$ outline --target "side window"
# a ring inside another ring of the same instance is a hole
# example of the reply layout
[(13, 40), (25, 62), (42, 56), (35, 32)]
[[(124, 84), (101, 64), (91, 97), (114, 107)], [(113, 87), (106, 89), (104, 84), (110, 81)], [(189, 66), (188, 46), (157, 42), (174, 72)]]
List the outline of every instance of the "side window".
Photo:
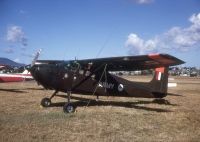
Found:
[(71, 66), (70, 63), (65, 63), (64, 66), (65, 71), (66, 70), (70, 70)]
[(80, 68), (80, 64), (78, 62), (74, 61), (70, 62), (65, 62), (64, 65), (64, 69), (66, 70), (75, 71), (75, 72), (79, 70)]
[(71, 70), (74, 71), (78, 71), (80, 68), (80, 64), (77, 62), (75, 61), (71, 63)]

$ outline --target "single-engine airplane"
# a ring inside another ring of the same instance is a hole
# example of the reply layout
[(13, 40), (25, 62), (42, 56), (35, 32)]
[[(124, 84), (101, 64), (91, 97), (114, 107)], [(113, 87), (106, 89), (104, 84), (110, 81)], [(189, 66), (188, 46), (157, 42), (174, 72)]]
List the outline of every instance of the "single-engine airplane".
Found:
[[(66, 113), (71, 113), (75, 111), (75, 107), (70, 101), (70, 97), (72, 93), (79, 93), (85, 95), (96, 95), (98, 100), (98, 96), (114, 96), (133, 97), (156, 98), (162, 98), (167, 95), (168, 75), (168, 70), (169, 66), (179, 65), (185, 62), (173, 56), (166, 54), (148, 54), (150, 55), (128, 56), (119, 57), (99, 58), (94, 59), (74, 60), (65, 61), (53, 60), (37, 60), (30, 70), (31, 73), (35, 80), (40, 84), (46, 89), (51, 89), (55, 91), (50, 98), (44, 98), (41, 100), (41, 104), (43, 107), (47, 107), (51, 105), (52, 98), (56, 96), (59, 91), (67, 93), (67, 101), (62, 110)], [(114, 74), (111, 72), (118, 71), (127, 71), (144, 70), (148, 69), (154, 69), (155, 72), (151, 81), (149, 82), (137, 82), (129, 81)]]

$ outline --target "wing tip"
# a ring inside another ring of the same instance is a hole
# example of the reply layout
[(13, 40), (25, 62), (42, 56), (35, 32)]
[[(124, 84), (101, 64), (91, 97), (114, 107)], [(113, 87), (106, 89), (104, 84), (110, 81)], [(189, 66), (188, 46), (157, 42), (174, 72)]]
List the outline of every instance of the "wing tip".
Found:
[(178, 65), (183, 64), (186, 62), (182, 60), (181, 60), (174, 56), (167, 54), (162, 54), (157, 53), (153, 54), (148, 54), (148, 57), (154, 60), (159, 61), (164, 64), (166, 64), (170, 66)]

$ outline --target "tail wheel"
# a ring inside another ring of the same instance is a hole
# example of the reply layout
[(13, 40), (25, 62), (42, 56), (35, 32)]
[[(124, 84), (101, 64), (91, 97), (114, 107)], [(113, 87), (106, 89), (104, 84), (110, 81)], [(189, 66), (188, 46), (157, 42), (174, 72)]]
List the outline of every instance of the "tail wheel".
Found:
[(66, 103), (63, 107), (64, 114), (65, 113), (74, 113), (75, 111), (75, 107), (70, 103)]
[(51, 104), (51, 100), (48, 98), (43, 98), (41, 101), (41, 105), (44, 107), (49, 107)]

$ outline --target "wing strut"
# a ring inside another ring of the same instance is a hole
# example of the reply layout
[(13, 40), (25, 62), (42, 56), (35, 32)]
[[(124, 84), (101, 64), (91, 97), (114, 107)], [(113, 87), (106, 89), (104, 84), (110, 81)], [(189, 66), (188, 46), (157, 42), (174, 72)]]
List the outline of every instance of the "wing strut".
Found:
[[(68, 90), (67, 93), (67, 101), (63, 107), (63, 111), (66, 113), (71, 113), (75, 111), (75, 108), (70, 101), (71, 97), (71, 92), (78, 87), (83, 83), (89, 79), (92, 75), (96, 73), (103, 68), (104, 66), (103, 71), (100, 77), (100, 78), (97, 83), (92, 95), (94, 95), (98, 87), (98, 86), (102, 79), (104, 74), (105, 74), (105, 80), (107, 81), (106, 77), (107, 79), (106, 74), (107, 64), (103, 64), (105, 65), (102, 65), (99, 67), (94, 70), (96, 71), (94, 71), (88, 76), (81, 81), (76, 85), (71, 88), (71, 90)], [(86, 106), (88, 106), (91, 101), (92, 100), (89, 100)], [(97, 93), (97, 101), (99, 97)], [(106, 87), (105, 90), (106, 92)]]
[[(93, 92), (92, 96), (95, 94), (99, 84), (100, 84), (101, 81), (105, 73), (105, 80), (107, 83), (107, 78), (106, 74), (107, 64), (105, 64), (104, 69), (98, 82), (96, 85), (96, 86)], [(99, 100), (99, 96), (97, 93), (97, 97), (96, 100), (98, 101)], [(92, 100), (89, 100), (86, 106), (88, 106), (91, 101)], [(106, 92), (106, 87), (105, 90)]]
[[(103, 66), (105, 71), (105, 68), (107, 67), (107, 64), (104, 64), (98, 67), (92, 72), (91, 73), (91, 74), (82, 80), (77, 84), (71, 88), (71, 91), (75, 90), (77, 88), (86, 81), (93, 75), (102, 69)], [(103, 71), (103, 72), (104, 72), (104, 71)]]

